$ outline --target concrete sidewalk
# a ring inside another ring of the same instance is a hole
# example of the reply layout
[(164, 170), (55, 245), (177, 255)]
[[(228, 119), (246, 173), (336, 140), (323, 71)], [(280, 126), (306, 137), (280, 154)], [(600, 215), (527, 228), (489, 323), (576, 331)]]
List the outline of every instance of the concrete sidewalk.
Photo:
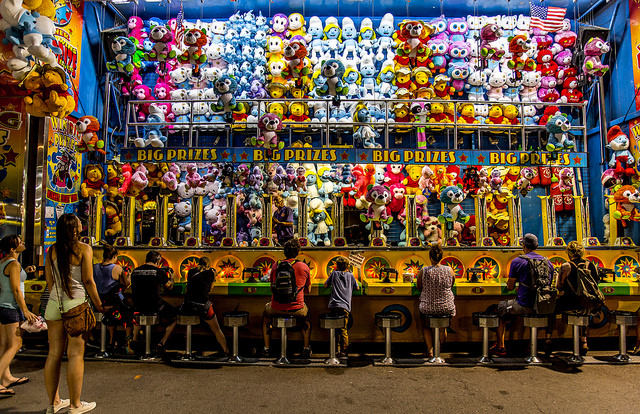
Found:
[[(640, 401), (637, 385), (640, 381), (640, 369), (636, 366), (589, 365), (578, 368), (565, 368), (559, 365), (518, 369), (501, 369), (480, 367), (456, 368), (449, 367), (409, 368), (367, 366), (344, 368), (325, 368), (315, 369), (262, 367), (179, 368), (161, 364), (86, 362), (83, 399), (97, 402), (96, 413), (192, 413), (311, 412), (315, 413), (354, 412), (492, 412), (499, 411), (525, 413), (534, 412), (593, 413), (597, 412), (624, 413), (637, 411)], [(0, 413), (44, 413), (47, 401), (43, 376), (44, 360), (23, 360), (12, 363), (12, 372), (17, 376), (27, 375), (31, 379), (28, 384), (15, 387), (16, 396), (0, 400)], [(63, 398), (68, 396), (66, 384), (63, 379), (60, 392)]]

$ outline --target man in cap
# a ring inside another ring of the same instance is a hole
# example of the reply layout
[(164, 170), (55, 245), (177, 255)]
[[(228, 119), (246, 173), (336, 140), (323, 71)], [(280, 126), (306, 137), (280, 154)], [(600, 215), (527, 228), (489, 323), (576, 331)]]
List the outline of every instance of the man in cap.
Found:
[[(516, 315), (530, 314), (534, 312), (534, 304), (536, 291), (531, 287), (532, 283), (530, 273), (529, 262), (525, 259), (517, 256), (511, 263), (507, 283), (507, 290), (511, 291), (516, 288), (516, 283), (518, 283), (517, 294), (516, 298), (499, 302), (497, 312), (500, 319), (497, 334), (497, 343), (491, 347), (491, 354), (497, 356), (505, 356), (506, 352), (504, 340), (506, 326), (507, 322), (513, 320)], [(534, 234), (528, 233), (523, 236), (523, 251), (525, 255), (534, 260), (544, 260), (544, 257), (535, 252), (538, 247), (538, 239)], [(553, 274), (553, 266), (549, 261), (550, 274)]]

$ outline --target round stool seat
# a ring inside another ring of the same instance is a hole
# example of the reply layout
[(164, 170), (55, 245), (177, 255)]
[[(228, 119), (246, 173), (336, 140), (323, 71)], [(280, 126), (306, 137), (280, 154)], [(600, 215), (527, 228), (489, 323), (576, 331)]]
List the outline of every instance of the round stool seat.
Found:
[(624, 325), (626, 326), (631, 325), (635, 325), (637, 321), (637, 317), (635, 313), (626, 311), (611, 311), (610, 314), (613, 318), (613, 322), (617, 325)]
[(320, 315), (320, 327), (324, 329), (333, 329), (344, 328), (346, 320), (344, 315), (340, 315), (331, 313), (324, 313)]
[(588, 326), (589, 324), (589, 315), (582, 314), (575, 311), (570, 311), (572, 312), (565, 312), (564, 315), (566, 316), (568, 325), (581, 326)]
[(247, 325), (249, 313), (245, 311), (235, 311), (231, 312), (227, 312), (223, 313), (223, 322), (224, 326), (231, 327), (239, 327)]
[(425, 320), (429, 328), (444, 328), (449, 327), (450, 323), (451, 315), (424, 315)]
[(200, 316), (194, 315), (178, 315), (177, 318), (177, 324), (182, 325), (198, 325), (200, 322)]
[(157, 325), (159, 322), (159, 315), (157, 314), (152, 314), (148, 315), (138, 314), (140, 315), (136, 315), (135, 319), (139, 326), (140, 325), (144, 326), (151, 325)]
[(401, 326), (401, 314), (392, 312), (384, 313), (375, 313), (376, 326), (383, 328), (393, 328)]
[(481, 312), (474, 312), (472, 315), (472, 321), (473, 325), (482, 328), (493, 328), (498, 327), (499, 323), (499, 319), (497, 314), (493, 314)]
[(547, 327), (548, 323), (548, 317), (544, 315), (524, 315), (524, 326), (529, 327), (542, 328)]
[(296, 325), (296, 321), (295, 317), (291, 316), (276, 316), (272, 319), (274, 319), (274, 323), (277, 328), (290, 328), (295, 326)]

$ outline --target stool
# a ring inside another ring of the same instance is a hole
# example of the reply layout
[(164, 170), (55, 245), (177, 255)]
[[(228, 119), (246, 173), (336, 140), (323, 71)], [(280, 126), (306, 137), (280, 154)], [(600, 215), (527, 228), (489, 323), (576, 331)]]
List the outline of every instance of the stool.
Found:
[(395, 362), (391, 357), (391, 329), (401, 326), (401, 314), (392, 312), (384, 313), (375, 313), (375, 321), (377, 326), (385, 329), (385, 357), (379, 362), (382, 364), (392, 364)]
[(238, 356), (239, 338), (239, 327), (247, 325), (248, 321), (249, 313), (244, 311), (235, 311), (231, 312), (227, 312), (223, 314), (223, 322), (224, 326), (228, 327), (232, 327), (233, 331), (233, 338), (232, 355), (228, 358), (228, 362), (239, 363), (243, 361), (242, 357)]
[(145, 327), (145, 357), (150, 357), (151, 353), (151, 336), (152, 326), (159, 324), (159, 316), (156, 312), (156, 314), (145, 315), (139, 314), (135, 317), (137, 324)]
[(530, 356), (526, 358), (526, 361), (531, 364), (541, 363), (542, 362), (537, 356), (537, 336), (538, 328), (543, 328), (548, 326), (548, 315), (536, 315), (533, 314), (529, 315), (524, 315), (524, 326), (531, 328), (531, 349)]
[(330, 365), (339, 365), (340, 361), (336, 357), (336, 345), (335, 330), (339, 328), (345, 328), (346, 319), (343, 315), (331, 313), (325, 313), (320, 315), (320, 327), (324, 329), (329, 329), (330, 333), (330, 357), (325, 360), (325, 364)]
[(583, 326), (585, 327), (589, 325), (589, 315), (582, 314), (575, 311), (570, 312), (565, 312), (564, 314), (567, 318), (567, 324), (573, 326), (573, 353), (567, 360), (572, 363), (580, 363), (584, 362), (584, 358), (580, 354), (579, 342), (580, 332), (580, 327)]
[(498, 327), (499, 323), (498, 315), (494, 314), (488, 314), (480, 312), (474, 312), (472, 315), (472, 321), (474, 325), (483, 329), (482, 356), (476, 362), (484, 364), (489, 364), (494, 362), (489, 353), (489, 329)]
[(276, 364), (281, 365), (285, 365), (290, 363), (286, 356), (287, 348), (287, 328), (295, 327), (296, 323), (296, 319), (292, 316), (287, 316), (281, 315), (279, 316), (275, 316), (273, 319), (275, 327), (280, 328), (281, 330), (281, 352), (280, 357), (275, 362)]
[(190, 360), (193, 358), (192, 351), (192, 326), (200, 324), (200, 316), (196, 315), (177, 315), (177, 324), (186, 326), (186, 352), (182, 359), (185, 360)]
[(103, 314), (95, 312), (95, 317), (96, 321), (99, 321), (101, 325), (100, 346), (100, 351), (94, 356), (97, 358), (108, 358), (109, 356), (106, 350), (107, 334), (107, 328), (103, 321)]
[(428, 362), (437, 364), (441, 364), (445, 362), (443, 358), (440, 357), (440, 328), (445, 328), (449, 327), (451, 315), (424, 315), (426, 324), (428, 328), (434, 329), (434, 354), (432, 358), (430, 358)]
[(613, 317), (613, 321), (617, 326), (618, 324), (620, 329), (619, 334), (619, 353), (612, 358), (618, 362), (625, 363), (630, 362), (631, 358), (627, 353), (626, 342), (626, 326), (631, 325), (635, 325), (637, 321), (637, 317), (635, 313), (631, 312), (623, 311), (611, 311), (610, 314)]

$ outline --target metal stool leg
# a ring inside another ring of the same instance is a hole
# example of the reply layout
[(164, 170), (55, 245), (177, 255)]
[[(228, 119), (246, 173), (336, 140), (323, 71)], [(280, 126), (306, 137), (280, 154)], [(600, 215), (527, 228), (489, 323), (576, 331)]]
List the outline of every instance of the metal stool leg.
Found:
[(446, 362), (440, 356), (440, 328), (433, 328), (434, 330), (434, 342), (433, 346), (434, 350), (434, 356), (430, 359), (429, 360), (430, 363), (435, 363), (440, 364)]
[(330, 333), (330, 356), (326, 361), (325, 359), (325, 364), (332, 365), (339, 365), (340, 361), (336, 358), (336, 345), (335, 330), (336, 329), (333, 328), (329, 329)]
[(287, 358), (286, 354), (287, 350), (287, 331), (286, 327), (282, 327), (281, 330), (281, 354), (280, 359), (276, 360), (276, 364), (282, 365), (290, 363)]
[(478, 359), (478, 363), (489, 364), (494, 362), (489, 353), (489, 327), (483, 327), (483, 333), (482, 352), (482, 356)]
[(107, 352), (106, 353), (107, 332), (107, 328), (105, 324), (101, 321), (101, 325), (100, 346), (100, 351), (97, 355), (96, 353), (96, 358), (108, 358), (109, 356)]
[(148, 356), (147, 357), (151, 355), (151, 338), (152, 326), (150, 325), (146, 325), (145, 328), (145, 356)]
[(526, 358), (526, 361), (531, 364), (537, 363), (541, 363), (542, 362), (537, 356), (537, 332), (538, 328), (536, 327), (531, 327), (531, 351), (530, 356)]
[(190, 325), (186, 325), (186, 352), (182, 359), (185, 360), (190, 360), (193, 358), (192, 351), (192, 326)]
[(242, 359), (238, 354), (239, 344), (239, 327), (237, 326), (233, 326), (233, 338), (232, 351), (232, 355), (233, 356), (229, 357), (228, 362), (230, 362), (239, 363), (243, 361), (243, 357)]
[(391, 327), (386, 327), (385, 330), (385, 356), (380, 363), (385, 364), (393, 364), (394, 362), (392, 358), (391, 357)]
[(620, 353), (614, 356), (613, 359), (619, 362), (623, 362), (625, 363), (630, 361), (630, 357), (627, 353), (626, 342), (626, 325), (621, 324), (619, 327), (620, 328), (619, 345)]
[(573, 355), (567, 358), (571, 362), (576, 363), (580, 363), (585, 362), (583, 358), (580, 354), (579, 342), (580, 336), (580, 325), (573, 325)]

